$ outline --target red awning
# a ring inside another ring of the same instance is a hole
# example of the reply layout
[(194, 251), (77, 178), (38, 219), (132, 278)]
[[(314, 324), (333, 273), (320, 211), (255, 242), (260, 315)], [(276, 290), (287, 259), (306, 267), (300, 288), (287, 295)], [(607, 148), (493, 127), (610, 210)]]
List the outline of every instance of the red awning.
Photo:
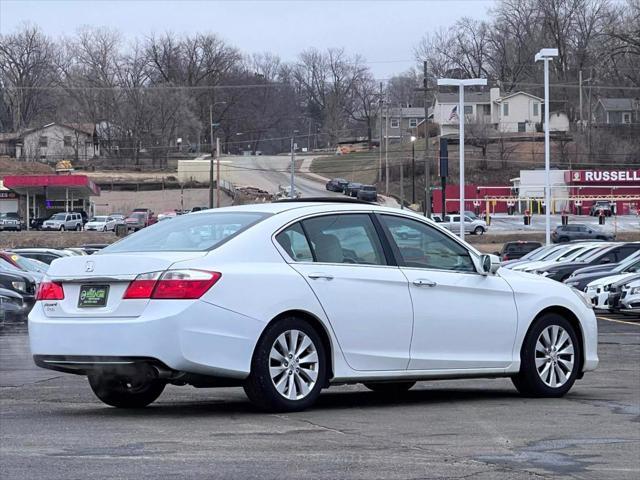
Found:
[(10, 175), (3, 178), (4, 186), (20, 194), (44, 194), (46, 188), (47, 194), (66, 192), (72, 193), (77, 196), (96, 196), (100, 195), (100, 190), (98, 186), (85, 175)]

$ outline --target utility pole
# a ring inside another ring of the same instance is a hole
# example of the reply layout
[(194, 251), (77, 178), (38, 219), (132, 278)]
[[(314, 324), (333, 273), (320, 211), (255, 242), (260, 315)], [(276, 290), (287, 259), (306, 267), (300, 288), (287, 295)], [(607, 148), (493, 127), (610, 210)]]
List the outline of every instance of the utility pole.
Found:
[(404, 179), (403, 174), (405, 157), (404, 159), (403, 138), (403, 127), (402, 123), (403, 113), (403, 106), (400, 102), (399, 117), (399, 147), (400, 159), (401, 171), (400, 169), (401, 176), (400, 180), (401, 202), (401, 208), (403, 208), (404, 196)]
[(416, 166), (415, 161), (415, 141), (412, 137), (412, 192), (412, 204), (416, 204), (416, 184), (415, 180), (416, 180), (415, 170)]
[(221, 207), (220, 188), (220, 141), (219, 137), (216, 137), (216, 207), (219, 208)]
[(430, 90), (428, 87), (428, 66), (427, 61), (423, 61), (423, 87), (415, 89), (417, 91), (422, 91), (424, 96), (424, 120), (425, 142), (424, 167), (425, 167), (425, 190), (424, 194), (425, 200), (425, 204), (424, 213), (427, 218), (431, 218), (432, 214), (431, 189), (431, 160), (429, 156), (429, 140), (428, 117), (428, 93)]
[(379, 114), (380, 131), (379, 152), (379, 161), (378, 182), (381, 183), (382, 181), (382, 150), (383, 130), (382, 119), (383, 97), (383, 85), (380, 81)]
[(295, 146), (295, 133), (297, 133), (297, 130), (293, 130), (291, 138), (291, 161), (290, 184), (290, 198), (295, 198), (294, 190), (295, 190), (295, 151), (294, 144)]
[(213, 176), (214, 178), (213, 169), (214, 156), (213, 133), (213, 103), (210, 103), (209, 113), (210, 125), (210, 147), (211, 155), (209, 173), (209, 208), (213, 208), (214, 203), (213, 186)]
[(580, 129), (584, 128), (583, 127), (583, 102), (582, 81), (583, 83), (582, 76), (582, 70), (579, 70), (579, 111), (580, 125)]
[(385, 195), (389, 195), (389, 173), (388, 152), (388, 137), (389, 115), (389, 105), (387, 101), (386, 105), (385, 126)]

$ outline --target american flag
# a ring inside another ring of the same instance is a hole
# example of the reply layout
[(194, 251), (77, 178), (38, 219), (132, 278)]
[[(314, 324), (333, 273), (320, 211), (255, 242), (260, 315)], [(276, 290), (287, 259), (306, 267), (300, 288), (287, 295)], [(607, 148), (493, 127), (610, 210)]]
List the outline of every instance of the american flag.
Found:
[(454, 106), (449, 117), (449, 121), (456, 119), (458, 119), (457, 108), (457, 106), (458, 105)]

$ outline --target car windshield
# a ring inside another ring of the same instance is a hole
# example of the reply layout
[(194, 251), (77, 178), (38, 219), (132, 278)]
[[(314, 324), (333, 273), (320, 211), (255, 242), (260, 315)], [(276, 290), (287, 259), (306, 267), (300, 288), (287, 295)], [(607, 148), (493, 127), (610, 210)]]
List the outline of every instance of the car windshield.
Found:
[(579, 259), (580, 262), (590, 262), (597, 257), (603, 253), (609, 250), (608, 248), (600, 248), (593, 251), (589, 252), (589, 254)]
[(24, 257), (16, 254), (12, 254), (11, 258), (18, 266), (24, 270), (35, 272), (46, 273), (48, 266), (42, 262)]
[(147, 215), (145, 213), (139, 212), (133, 212), (132, 214), (131, 212), (130, 218), (143, 218)]
[(62, 221), (66, 220), (66, 214), (62, 213), (57, 213), (59, 214), (54, 214), (51, 218), (51, 220), (62, 220)]
[(131, 235), (116, 243), (101, 250), (98, 254), (109, 253), (138, 252), (151, 251), (205, 251), (210, 250), (267, 217), (268, 213), (248, 212), (221, 212), (217, 213), (192, 214), (177, 217), (170, 222), (161, 222)]
[(91, 219), (92, 222), (105, 222), (107, 221), (107, 217), (105, 216), (96, 216)]
[(580, 253), (573, 258), (573, 260), (577, 261), (581, 261), (586, 258), (590, 257), (592, 255), (596, 252), (603, 248), (602, 246), (595, 246), (593, 247), (585, 250), (580, 252)]
[(376, 187), (372, 186), (364, 186), (363, 185), (362, 190), (367, 191), (375, 191), (376, 189)]
[(564, 253), (568, 248), (569, 247), (561, 247), (545, 253), (547, 254), (538, 259), (540, 260), (554, 260)]

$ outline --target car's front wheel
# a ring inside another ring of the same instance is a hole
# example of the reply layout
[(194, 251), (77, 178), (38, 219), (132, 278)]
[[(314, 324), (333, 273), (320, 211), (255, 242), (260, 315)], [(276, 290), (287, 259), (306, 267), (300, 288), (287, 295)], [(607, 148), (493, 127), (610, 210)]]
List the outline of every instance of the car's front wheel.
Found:
[(150, 404), (156, 400), (164, 390), (166, 384), (160, 380), (148, 378), (140, 378), (117, 375), (107, 375), (95, 374), (88, 377), (90, 386), (96, 396), (104, 403), (111, 406), (119, 408), (141, 408)]
[(581, 348), (575, 330), (569, 321), (557, 313), (550, 313), (541, 317), (533, 326), (525, 338), (521, 351), (521, 363), (519, 373), (511, 379), (520, 393), (535, 397), (560, 397), (567, 393), (574, 383), (579, 372), (581, 355)]
[(477, 235), (482, 235), (484, 232), (484, 228), (480, 226), (479, 226), (474, 229), (474, 234)]
[(251, 373), (244, 385), (244, 390), (251, 401), (262, 409), (269, 411), (298, 411), (310, 407), (317, 399), (326, 381), (327, 371), (326, 353), (320, 336), (308, 322), (295, 317), (288, 317), (274, 323), (267, 328), (258, 343), (252, 360)]
[(408, 381), (406, 382), (399, 382), (377, 383), (364, 383), (364, 386), (370, 390), (378, 393), (391, 395), (404, 393), (410, 389), (414, 386), (416, 382), (412, 381)]

